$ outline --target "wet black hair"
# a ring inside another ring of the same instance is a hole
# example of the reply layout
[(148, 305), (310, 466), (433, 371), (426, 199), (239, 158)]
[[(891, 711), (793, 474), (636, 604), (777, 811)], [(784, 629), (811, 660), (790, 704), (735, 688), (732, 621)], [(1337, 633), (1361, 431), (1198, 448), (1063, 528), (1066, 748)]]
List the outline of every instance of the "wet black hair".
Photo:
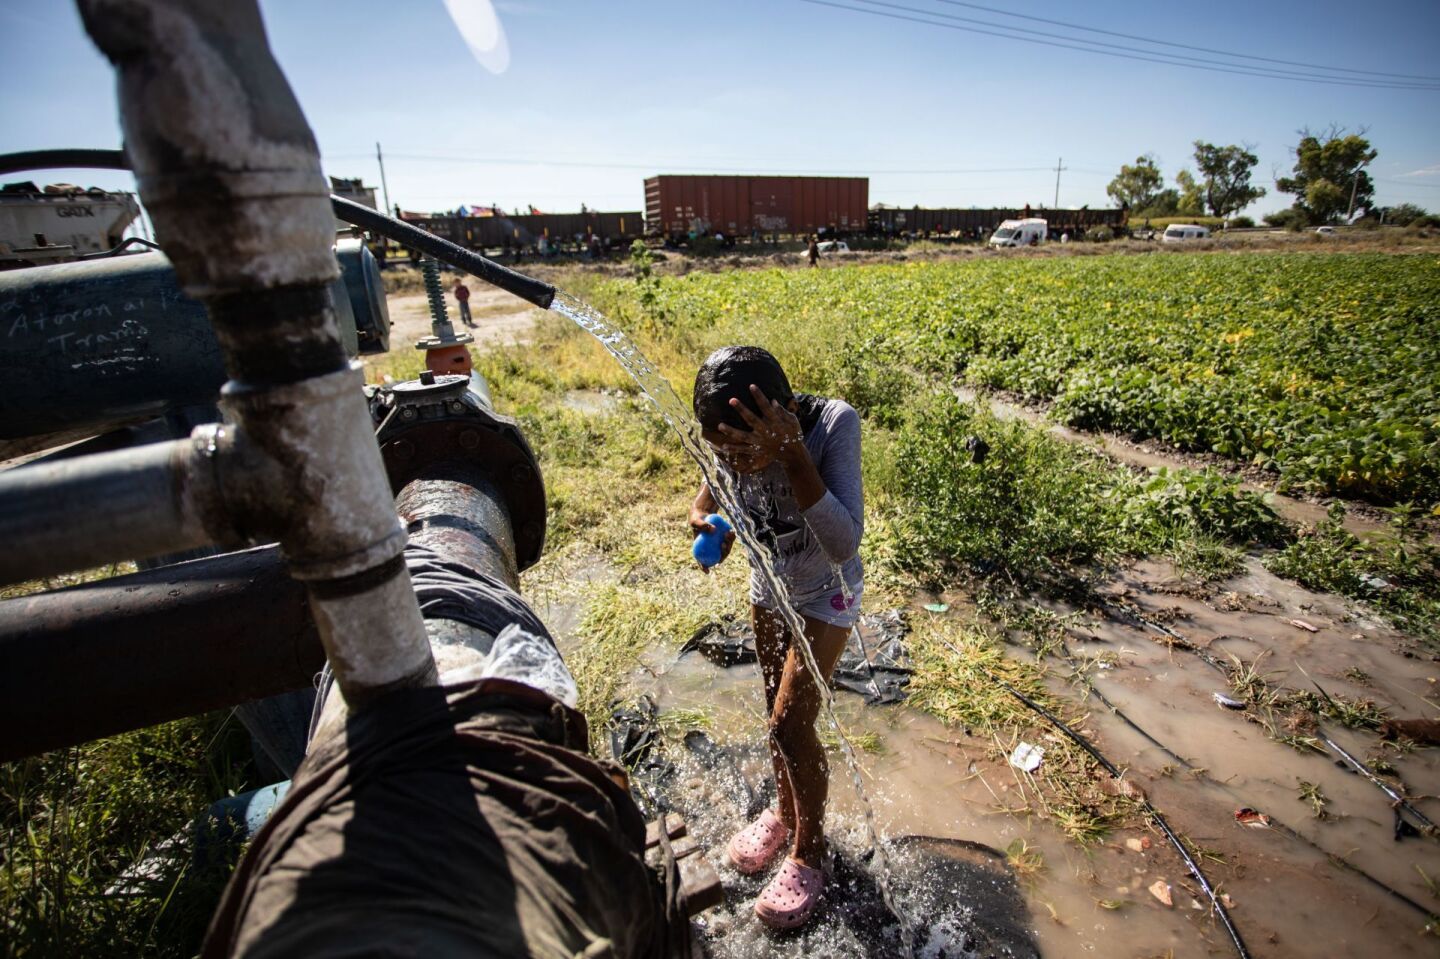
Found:
[(748, 387), (757, 385), (767, 397), (787, 407), (793, 399), (796, 403), (802, 428), (807, 434), (818, 420), (823, 399), (805, 394), (796, 394), (779, 362), (764, 348), (753, 346), (727, 346), (716, 350), (705, 360), (696, 376), (693, 398), (694, 413), (704, 429), (715, 430), (722, 422), (742, 431), (750, 428), (730, 403), (731, 398), (739, 398), (753, 413), (760, 414), (759, 405)]

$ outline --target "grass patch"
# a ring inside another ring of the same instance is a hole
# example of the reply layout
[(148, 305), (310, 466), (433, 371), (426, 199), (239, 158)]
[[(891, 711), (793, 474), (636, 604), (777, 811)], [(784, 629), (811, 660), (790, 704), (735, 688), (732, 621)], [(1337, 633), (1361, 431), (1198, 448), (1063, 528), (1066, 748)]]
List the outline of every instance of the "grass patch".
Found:
[(228, 873), (228, 862), (197, 872), (186, 855), (166, 861), (150, 876), (113, 888), (122, 872), (140, 862), (171, 836), (183, 832), (214, 799), (253, 787), (248, 738), (241, 726), (222, 712), (168, 723), (0, 766), (0, 838), (5, 853), (0, 868), (0, 935), (10, 956), (185, 957), (195, 955)]

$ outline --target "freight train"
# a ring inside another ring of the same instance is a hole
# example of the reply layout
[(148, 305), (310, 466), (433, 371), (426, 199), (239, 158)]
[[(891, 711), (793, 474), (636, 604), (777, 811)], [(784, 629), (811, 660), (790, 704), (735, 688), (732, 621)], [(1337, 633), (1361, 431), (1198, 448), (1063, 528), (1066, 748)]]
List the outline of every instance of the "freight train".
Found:
[(83, 256), (113, 249), (122, 243), (126, 229), (140, 214), (139, 204), (132, 193), (104, 191), (93, 187), (87, 190), (70, 184), (58, 184), (40, 188), (31, 181), (6, 184), (0, 191), (0, 269), (71, 261)]
[(868, 177), (849, 177), (661, 175), (645, 179), (647, 233), (676, 243), (699, 235), (754, 239), (810, 235), (846, 235), (864, 232), (868, 208)]
[(1044, 217), (1054, 239), (1067, 232), (1077, 239), (1096, 226), (1119, 232), (1126, 226), (1125, 209), (1051, 209), (1011, 208), (975, 209), (869, 208), (868, 177), (660, 175), (645, 179), (646, 213), (585, 211), (581, 213), (506, 215), (497, 210), (480, 216), (402, 213), (401, 218), (468, 248), (482, 250), (602, 252), (624, 246), (638, 238), (681, 245), (700, 237), (719, 238), (726, 244), (805, 236), (895, 238), (907, 237), (984, 238), (1004, 220)]
[(1121, 209), (1047, 209), (1026, 207), (1021, 208), (967, 209), (879, 208), (868, 211), (866, 234), (876, 237), (947, 237), (978, 238), (990, 234), (1005, 220), (1040, 218), (1046, 220), (1051, 238), (1057, 238), (1065, 232), (1078, 239), (1094, 227), (1106, 227), (1116, 232), (1125, 229), (1128, 211)]
[(401, 218), (466, 248), (477, 250), (559, 250), (573, 248), (593, 251), (597, 245), (601, 251), (628, 244), (643, 235), (644, 220), (638, 211), (618, 212), (587, 211), (583, 213), (462, 216), (457, 215), (401, 213)]

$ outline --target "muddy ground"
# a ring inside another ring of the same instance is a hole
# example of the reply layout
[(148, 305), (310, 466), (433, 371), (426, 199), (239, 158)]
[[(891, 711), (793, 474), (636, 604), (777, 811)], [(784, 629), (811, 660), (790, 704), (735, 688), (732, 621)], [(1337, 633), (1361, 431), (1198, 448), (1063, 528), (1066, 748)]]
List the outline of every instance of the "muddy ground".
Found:
[[(1159, 560), (1136, 563), (1098, 586), (1104, 605), (1078, 608), (1034, 597), (1031, 602), (1074, 617), (1051, 674), (1052, 693), (1089, 710), (1082, 729), (1171, 822), (1230, 905), (1232, 917), (1252, 956), (1436, 956), (1440, 941), (1425, 933), (1429, 912), (1440, 911), (1432, 881), (1440, 877), (1440, 844), (1431, 836), (1397, 837), (1391, 800), (1318, 740), (1321, 735), (1370, 765), (1387, 762), (1423, 814), (1440, 821), (1440, 755), (1383, 743), (1377, 734), (1322, 720), (1318, 729), (1291, 730), (1286, 713), (1222, 708), (1213, 694), (1235, 697), (1231, 674), (1206, 661), (1243, 664), (1279, 695), (1321, 687), (1332, 696), (1371, 702), (1391, 718), (1440, 717), (1436, 664), (1431, 653), (1343, 599), (1306, 590), (1270, 574), (1252, 557), (1239, 575), (1197, 588)], [(1045, 779), (1046, 765), (1027, 775), (1000, 759), (1016, 745), (973, 737), (905, 704), (869, 708), (853, 693), (836, 694), (841, 722), (852, 735), (874, 734), (880, 751), (861, 753), (862, 778), (883, 837), (900, 844), (891, 851), (901, 902), (945, 890), (925, 883), (933, 862), (916, 858), (909, 836), (956, 840), (1024, 854), (1019, 878), (1026, 932), (1045, 956), (1222, 956), (1236, 952), (1180, 858), (1156, 827), (1140, 822), (1083, 848), (1025, 809), (1042, 801), (1032, 778)], [(841, 892), (810, 931), (778, 939), (759, 929), (750, 911), (760, 885), (723, 866), (723, 844), (744, 819), (747, 790), (699, 765), (674, 741), (668, 754), (682, 767), (671, 795), (721, 870), (730, 898), (702, 919), (711, 956), (894, 955), (900, 947), (894, 931), (858, 927), (854, 900), (875, 908), (866, 890)], [(629, 679), (629, 694), (651, 694), (664, 713), (700, 709), (711, 718), (707, 734), (730, 747), (752, 789), (764, 789), (767, 767), (760, 749), (764, 728), (760, 682), (755, 665), (721, 668), (699, 656), (657, 646)], [(930, 898), (912, 918), (920, 956), (984, 955), (983, 920), (997, 908), (936, 910)], [(830, 824), (839, 876), (873, 876), (859, 806), (838, 753), (833, 755)], [(579, 554), (566, 561), (577, 590), (542, 598), (539, 611), (569, 649), (585, 589), (618, 579), (596, 557)], [(954, 591), (943, 614), (923, 608), (938, 597), (915, 596), (907, 617), (976, 617), (966, 594)], [(598, 415), (609, 410), (604, 398), (575, 394), (566, 405)], [(1043, 747), (1059, 734), (1040, 721), (1023, 736)], [(1244, 807), (1264, 813), (1270, 825), (1241, 825), (1234, 814)], [(1165, 906), (1148, 890), (1158, 882), (1169, 886), (1173, 905)], [(1293, 732), (1312, 743), (1298, 749), (1275, 739)], [(1017, 645), (1011, 654), (1028, 659), (1034, 652)]]
[[(1440, 821), (1440, 759), (1435, 750), (1386, 745), (1375, 733), (1322, 720), (1320, 728), (1289, 729), (1286, 716), (1220, 707), (1213, 694), (1235, 696), (1234, 673), (1216, 667), (1239, 663), (1278, 694), (1322, 688), (1331, 695), (1371, 701), (1391, 718), (1440, 718), (1440, 671), (1431, 653), (1342, 598), (1311, 592), (1270, 575), (1253, 556), (1239, 575), (1197, 588), (1158, 560), (1134, 564), (1098, 586), (1104, 605), (1080, 608), (1032, 597), (1034, 603), (1074, 617), (1050, 674), (1053, 693), (1088, 709), (1083, 729), (1167, 817), (1231, 907), (1232, 919), (1254, 957), (1435, 956), (1440, 940), (1425, 932), (1430, 913), (1439, 912), (1440, 844), (1433, 836), (1396, 836), (1395, 811), (1383, 791), (1345, 766), (1320, 735), (1369, 764), (1388, 765), (1422, 814)], [(840, 720), (852, 735), (874, 734), (879, 751), (861, 753), (862, 779), (889, 849), (898, 895), (910, 915), (918, 955), (987, 955), (998, 941), (1022, 956), (1030, 941), (1046, 956), (1224, 956), (1236, 951), (1177, 854), (1155, 827), (1141, 822), (1084, 848), (1026, 809), (1042, 800), (1031, 777), (1044, 779), (1047, 767), (1020, 773), (1002, 759), (1016, 743), (981, 740), (905, 704), (871, 708), (843, 691), (837, 698)], [(777, 938), (759, 929), (750, 911), (760, 884), (725, 867), (723, 847), (766, 777), (760, 680), (755, 665), (723, 668), (695, 655), (656, 646), (628, 681), (628, 694), (651, 694), (665, 714), (693, 708), (711, 717), (707, 734), (725, 746), (748, 786), (701, 764), (674, 740), (665, 752), (679, 767), (668, 790), (726, 880), (727, 903), (702, 915), (699, 925), (709, 955), (898, 955), (898, 930), (884, 924), (859, 805), (839, 755), (832, 756), (830, 830), (842, 889), (805, 933)], [(573, 648), (584, 595), (620, 577), (584, 552), (558, 559), (573, 589), (543, 593), (537, 608), (565, 649)], [(524, 341), (536, 314), (519, 300), (475, 283), (472, 300), (479, 346)], [(1197, 465), (1161, 448), (1057, 429), (1065, 440), (1091, 443), (1131, 466)], [(424, 295), (391, 296), (392, 343), (397, 349), (430, 331)], [(942, 614), (924, 609), (936, 596), (915, 596), (906, 616), (976, 617), (969, 596), (955, 591)], [(997, 939), (986, 920), (1006, 911), (1011, 886), (1021, 899), (1018, 934)], [(1324, 506), (1280, 497), (1276, 510), (1292, 522), (1315, 522)], [(577, 390), (564, 402), (592, 416), (611, 412), (614, 398)], [(936, 842), (961, 843), (976, 864), (937, 867)], [(1376, 530), (1379, 519), (1360, 510), (1346, 520), (1358, 534)], [(1018, 875), (984, 850), (1020, 850)], [(1025, 736), (1042, 747), (1059, 734), (1039, 722)], [(1270, 823), (1243, 825), (1235, 818), (1239, 808), (1257, 809)], [(1000, 403), (997, 413), (1035, 419), (1036, 411)], [(1164, 905), (1149, 890), (1158, 882), (1169, 886), (1172, 905)], [(1292, 734), (1311, 743), (1299, 749), (1276, 740)], [(974, 902), (942, 902), (947, 889)]]

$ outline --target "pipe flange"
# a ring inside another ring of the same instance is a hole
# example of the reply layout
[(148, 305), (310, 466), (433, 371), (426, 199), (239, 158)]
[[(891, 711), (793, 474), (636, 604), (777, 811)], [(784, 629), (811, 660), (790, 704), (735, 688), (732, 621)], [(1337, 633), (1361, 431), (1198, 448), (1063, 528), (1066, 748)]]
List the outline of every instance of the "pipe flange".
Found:
[(452, 333), (450, 337), (434, 336), (423, 337), (415, 342), (415, 349), (423, 351), (451, 346), (470, 344), (475, 342), (473, 334), (462, 332), (460, 333)]
[[(468, 390), (455, 391), (450, 381), (464, 378), (441, 376), (427, 394), (418, 383), (396, 384), (389, 401), (415, 415), (387, 417), (377, 437), (393, 495), (437, 465), (446, 462), (474, 463), (483, 469), (497, 487), (510, 514), (514, 534), (517, 568), (522, 571), (537, 563), (543, 550), (546, 526), (546, 497), (539, 463), (514, 419), (491, 412)], [(386, 403), (378, 395), (372, 402)]]

